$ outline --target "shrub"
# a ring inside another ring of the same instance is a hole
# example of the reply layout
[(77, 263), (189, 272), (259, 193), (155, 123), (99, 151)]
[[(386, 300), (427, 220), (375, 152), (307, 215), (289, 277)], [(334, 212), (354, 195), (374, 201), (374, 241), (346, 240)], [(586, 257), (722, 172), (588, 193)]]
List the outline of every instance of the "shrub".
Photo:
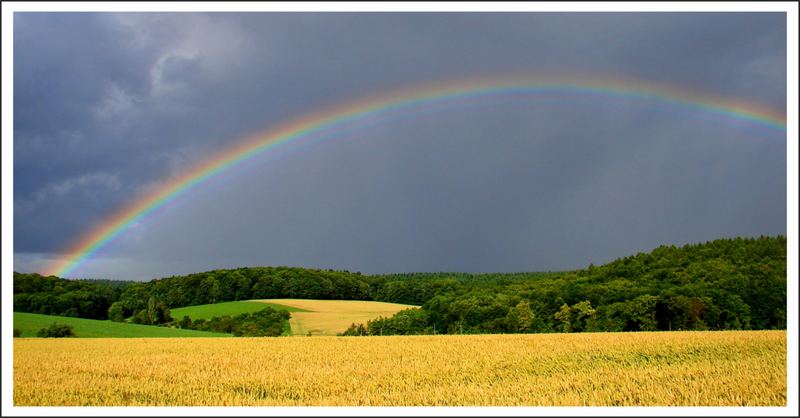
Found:
[(134, 324), (152, 325), (152, 321), (149, 315), (148, 316), (148, 311), (147, 309), (143, 309), (137, 314), (132, 317), (131, 320)]
[(15, 328), (13, 330), (13, 337), (16, 338), (21, 337), (21, 331), (19, 329)]
[(38, 331), (37, 334), (38, 337), (49, 337), (56, 338), (67, 337), (71, 337), (75, 336), (75, 334), (72, 326), (64, 324), (58, 324), (54, 323), (48, 328), (43, 328)]

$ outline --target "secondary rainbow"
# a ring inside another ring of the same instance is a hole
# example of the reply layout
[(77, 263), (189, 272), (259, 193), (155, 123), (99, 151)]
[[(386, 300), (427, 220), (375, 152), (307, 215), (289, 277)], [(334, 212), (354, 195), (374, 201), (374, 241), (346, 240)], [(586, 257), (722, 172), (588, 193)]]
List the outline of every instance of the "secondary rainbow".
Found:
[(46, 268), (44, 275), (67, 276), (129, 227), (189, 190), (197, 187), (208, 179), (241, 163), (289, 141), (301, 140), (315, 134), (322, 134), (355, 123), (365, 122), (375, 117), (423, 109), (433, 109), (486, 100), (548, 95), (585, 96), (608, 100), (631, 100), (656, 101), (665, 106), (685, 108), (743, 121), (772, 130), (786, 131), (785, 116), (773, 110), (751, 103), (702, 95), (669, 87), (624, 80), (513, 76), (471, 79), (427, 85), (392, 92), (314, 112), (261, 134), (240, 141), (234, 146), (210, 158), (124, 208), (78, 239), (63, 252), (64, 256)]

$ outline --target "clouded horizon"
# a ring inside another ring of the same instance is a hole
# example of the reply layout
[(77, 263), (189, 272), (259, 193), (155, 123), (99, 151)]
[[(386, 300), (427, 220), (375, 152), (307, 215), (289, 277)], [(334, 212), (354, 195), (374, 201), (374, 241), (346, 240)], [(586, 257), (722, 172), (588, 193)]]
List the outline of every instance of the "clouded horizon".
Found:
[[(240, 266), (285, 265), (379, 273), (422, 271), (498, 272), (564, 270), (599, 264), (666, 244), (682, 245), (727, 237), (786, 234), (786, 132), (655, 102), (562, 98), (507, 102), (420, 117), (394, 119), (307, 146), (300, 141), (280, 152), (268, 152), (224, 178), (217, 178), (131, 228), (69, 276), (138, 280)], [(442, 81), (510, 74), (576, 74), (588, 77), (640, 80), (702, 95), (755, 104), (786, 113), (786, 22), (784, 13), (152, 13), (14, 13), (14, 270), (39, 271), (75, 240), (148, 192), (250, 135), (326, 107), (389, 91)]]

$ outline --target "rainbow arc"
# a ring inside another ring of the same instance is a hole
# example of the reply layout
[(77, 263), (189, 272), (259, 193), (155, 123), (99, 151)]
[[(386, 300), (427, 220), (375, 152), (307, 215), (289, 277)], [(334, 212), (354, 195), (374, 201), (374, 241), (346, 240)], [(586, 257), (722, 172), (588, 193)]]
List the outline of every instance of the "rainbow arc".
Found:
[(353, 102), (343, 104), (305, 116), (244, 140), (212, 157), (120, 210), (71, 244), (64, 252), (66, 256), (48, 266), (44, 274), (62, 276), (69, 275), (128, 228), (188, 191), (198, 187), (209, 179), (240, 164), (290, 141), (298, 141), (323, 134), (353, 123), (362, 123), (393, 114), (460, 105), (487, 100), (550, 96), (565, 97), (596, 97), (606, 100), (629, 100), (656, 101), (667, 108), (674, 107), (713, 114), (723, 118), (730, 118), (785, 133), (786, 125), (785, 115), (754, 103), (718, 98), (672, 88), (628, 81), (531, 77), (491, 77), (430, 85), (396, 91)]

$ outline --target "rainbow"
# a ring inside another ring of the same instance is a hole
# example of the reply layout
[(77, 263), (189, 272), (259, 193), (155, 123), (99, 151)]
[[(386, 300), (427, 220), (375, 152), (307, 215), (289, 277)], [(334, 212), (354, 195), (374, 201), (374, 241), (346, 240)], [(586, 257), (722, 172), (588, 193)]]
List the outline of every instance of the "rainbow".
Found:
[(525, 98), (552, 95), (624, 100), (654, 101), (667, 106), (677, 106), (742, 121), (772, 130), (786, 131), (785, 114), (747, 102), (714, 97), (667, 87), (625, 80), (572, 79), (522, 76), (471, 79), (427, 85), (392, 92), (318, 111), (276, 127), (265, 133), (247, 138), (201, 163), (153, 191), (148, 193), (110, 217), (69, 246), (59, 259), (47, 266), (44, 275), (67, 276), (131, 226), (188, 191), (197, 187), (209, 179), (246, 161), (288, 142), (325, 134), (339, 129), (406, 112), (413, 114), (432, 109), (455, 106), (487, 100)]

